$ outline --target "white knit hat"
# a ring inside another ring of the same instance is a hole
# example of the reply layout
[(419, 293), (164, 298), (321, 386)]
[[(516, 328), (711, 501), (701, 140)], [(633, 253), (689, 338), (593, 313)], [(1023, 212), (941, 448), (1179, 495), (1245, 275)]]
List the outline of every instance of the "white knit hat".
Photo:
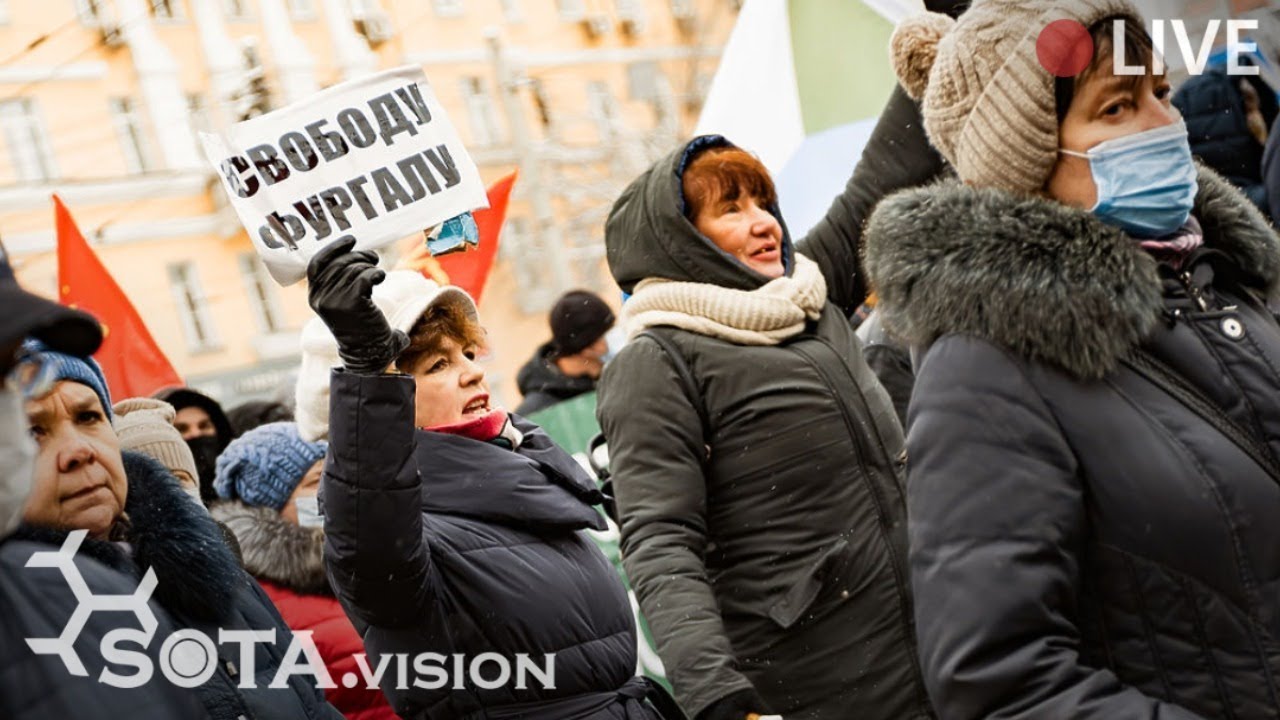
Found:
[[(320, 318), (314, 316), (304, 327), (301, 338), (302, 361), (295, 389), (296, 406), (295, 417), (301, 438), (310, 441), (328, 438), (330, 369), (341, 365), (336, 340)], [(455, 286), (441, 286), (416, 271), (396, 270), (387, 272), (384, 280), (373, 289), (372, 300), (386, 318), (392, 329), (408, 333), (418, 319), (429, 307), (442, 303), (452, 303), (478, 323), (478, 311), (472, 298), (463, 290)]]

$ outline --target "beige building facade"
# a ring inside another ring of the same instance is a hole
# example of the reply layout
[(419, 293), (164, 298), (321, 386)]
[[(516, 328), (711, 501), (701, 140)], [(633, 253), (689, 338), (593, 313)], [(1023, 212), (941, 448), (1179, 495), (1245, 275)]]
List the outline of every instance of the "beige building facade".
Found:
[(480, 307), (493, 344), (488, 367), (494, 389), (507, 405), (518, 403), (514, 372), (547, 336), (545, 313), (558, 293), (576, 287), (594, 288), (613, 303), (618, 296), (603, 267), (603, 222), (609, 206), (628, 181), (690, 131), (740, 4), (737, 0), (0, 0), (0, 234), (25, 287), (56, 298), (56, 265), (51, 194), (58, 192), (181, 376), (229, 404), (255, 397), (290, 397), (299, 330), (309, 316), (303, 284), (282, 288), (271, 282), (198, 147), (196, 134), (296, 100), (348, 78), (409, 63), (422, 66), (489, 183), (518, 167), (521, 173), (503, 234), (500, 257)]

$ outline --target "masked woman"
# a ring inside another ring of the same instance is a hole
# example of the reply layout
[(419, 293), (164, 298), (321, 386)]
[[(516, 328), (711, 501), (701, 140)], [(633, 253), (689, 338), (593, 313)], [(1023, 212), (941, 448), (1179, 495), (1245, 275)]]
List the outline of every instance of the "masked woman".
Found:
[[(922, 98), (925, 129), (963, 181), (904, 192), (881, 203), (868, 228), (868, 266), (887, 325), (913, 345), (921, 360), (908, 414), (910, 566), (922, 663), (934, 703), (944, 718), (1102, 719), (1280, 718), (1280, 462), (1280, 327), (1270, 308), (1280, 284), (1280, 243), (1270, 226), (1240, 192), (1194, 162), (1164, 74), (1153, 72), (1153, 47), (1135, 8), (1124, 0), (978, 0), (957, 23), (936, 15), (909, 22), (894, 35), (895, 66), (904, 86)], [(1038, 30), (1059, 22), (1060, 35), (1038, 44)]]
[(327, 699), (349, 720), (390, 720), (396, 717), (380, 689), (368, 687), (363, 681), (350, 688), (340, 682), (349, 673), (359, 674), (356, 655), (364, 652), (363, 642), (330, 590), (322, 559), (323, 535), (317, 497), (327, 443), (302, 440), (293, 422), (273, 422), (252, 429), (231, 442), (218, 459), (215, 487), (221, 500), (210, 505), (210, 515), (229, 529), (239, 544), (246, 570), (255, 577), (292, 631), (308, 631), (330, 675), (340, 686), (327, 691)]
[[(396, 711), (405, 718), (521, 718), (525, 720), (651, 720), (659, 716), (644, 702), (648, 685), (636, 676), (636, 629), (625, 590), (609, 562), (584, 531), (605, 528), (602, 516), (591, 506), (603, 498), (581, 466), (536, 427), (493, 405), (477, 355), (484, 341), (473, 300), (458, 288), (441, 288), (414, 272), (383, 273), (372, 252), (350, 252), (355, 242), (345, 238), (320, 251), (308, 266), (310, 304), (332, 332), (343, 367), (331, 373), (328, 419), (329, 454), (321, 485), (326, 564), (339, 598), (364, 639), (372, 665), (404, 655), (428, 661), (413, 683), (402, 684), (388, 671), (381, 684)], [(523, 672), (530, 663), (544, 675)], [(300, 409), (315, 405), (300, 397)]]

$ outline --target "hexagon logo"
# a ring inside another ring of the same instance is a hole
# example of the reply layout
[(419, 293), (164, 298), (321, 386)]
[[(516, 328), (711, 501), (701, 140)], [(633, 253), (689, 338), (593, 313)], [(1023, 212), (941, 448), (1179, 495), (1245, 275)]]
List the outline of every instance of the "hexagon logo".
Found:
[(34, 653), (42, 655), (58, 655), (72, 675), (84, 677), (89, 673), (73, 647), (91, 615), (97, 611), (129, 611), (135, 615), (148, 639), (154, 636), (159, 623), (148, 603), (158, 583), (153, 569), (148, 568), (136, 591), (128, 595), (94, 595), (83, 578), (74, 562), (74, 557), (87, 534), (87, 530), (78, 530), (69, 534), (59, 550), (35, 553), (27, 560), (26, 567), (59, 569), (68, 585), (77, 599), (77, 607), (59, 636), (54, 638), (27, 638), (26, 642)]

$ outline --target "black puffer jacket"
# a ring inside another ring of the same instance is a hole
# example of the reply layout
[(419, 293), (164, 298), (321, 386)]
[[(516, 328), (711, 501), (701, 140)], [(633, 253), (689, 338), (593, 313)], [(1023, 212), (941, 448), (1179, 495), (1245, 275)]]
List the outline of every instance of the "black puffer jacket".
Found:
[(1264, 212), (1268, 212), (1262, 168), (1264, 145), (1249, 131), (1241, 83), (1251, 83), (1259, 97), (1259, 108), (1267, 127), (1271, 127), (1277, 118), (1278, 110), (1275, 92), (1259, 77), (1228, 75), (1225, 69), (1214, 69), (1187, 79), (1171, 100), (1181, 113), (1188, 128), (1188, 137), (1193, 153), (1203, 162), (1245, 193), (1246, 197)]
[(594, 390), (596, 385), (596, 380), (589, 377), (571, 377), (566, 375), (555, 365), (553, 344), (548, 343), (539, 347), (517, 374), (517, 385), (523, 397), (522, 403), (514, 410), (518, 415), (527, 416), (566, 400)]
[[(514, 667), (516, 654), (525, 654), (541, 669), (546, 654), (554, 653), (554, 689), (531, 676), (526, 688), (516, 688), (516, 679), (487, 690), (466, 678), (464, 689), (454, 691), (451, 671), (448, 687), (396, 689), (394, 674), (388, 672), (383, 688), (396, 711), (405, 718), (518, 717), (524, 720), (650, 720), (657, 717), (640, 699), (643, 693), (636, 674), (636, 630), (627, 595), (615, 571), (584, 530), (605, 528), (602, 516), (591, 506), (603, 498), (583, 469), (532, 423), (516, 421), (525, 438), (518, 451), (457, 436), (414, 429), (414, 382), (407, 376), (366, 377), (335, 371), (331, 377), (330, 451), (322, 482), (326, 563), (340, 601), (363, 636), (371, 665), (390, 653), (465, 655), (467, 664), (483, 653), (499, 653)], [(484, 677), (492, 678), (498, 671), (490, 664)]]
[[(808, 330), (776, 346), (741, 346), (710, 336), (662, 327), (693, 374), (698, 397), (687, 396), (672, 358), (650, 337), (635, 338), (607, 368), (601, 381), (598, 417), (609, 441), (610, 461), (620, 513), (623, 560), (682, 706), (695, 717), (729, 694), (752, 687), (783, 717), (903, 720), (931, 715), (915, 657), (905, 559), (904, 495), (900, 480), (901, 430), (889, 399), (862, 358), (857, 341), (844, 313), (863, 301), (854, 230), (861, 207), (852, 185), (804, 244), (827, 278), (829, 302)], [(610, 268), (624, 291), (646, 277), (659, 277), (751, 291), (767, 281), (715, 247), (682, 215), (680, 177), (690, 150), (675, 151), (632, 184), (614, 206), (605, 233)], [(704, 438), (697, 405), (703, 409), (712, 427)], [(788, 267), (795, 261), (788, 236), (782, 246)], [(707, 137), (693, 141), (702, 148), (727, 142)]]
[[(213, 519), (181, 489), (178, 481), (163, 466), (146, 456), (126, 451), (122, 454), (129, 487), (125, 509), (129, 523), (124, 538), (132, 552), (127, 552), (120, 543), (85, 539), (78, 552), (140, 580), (145, 568), (154, 568), (158, 583), (152, 599), (168, 613), (177, 627), (199, 630), (216, 643), (218, 655), (212, 677), (194, 690), (209, 716), (215, 720), (239, 720), (243, 718), (268, 718), (284, 720), (341, 720), (341, 714), (326, 702), (312, 675), (292, 674), (283, 688), (270, 687), (286, 656), (293, 635), (259, 585), (236, 562)], [(274, 631), (275, 642), (254, 642), (254, 688), (241, 688), (241, 655), (238, 643), (218, 644), (219, 631)], [(60, 546), (68, 532), (23, 526), (14, 536)]]
[[(1186, 276), (1160, 267), (1135, 241), (1087, 213), (1050, 201), (949, 184), (904, 193), (883, 202), (868, 227), (868, 263), (888, 325), (925, 349), (911, 403), (908, 439), (911, 564), (921, 656), (932, 697), (943, 718), (1158, 720), (1280, 719), (1280, 483), (1236, 443), (1244, 432), (1262, 438), (1264, 456), (1280, 456), (1280, 328), (1261, 300), (1275, 300), (1280, 273), (1280, 240), (1239, 191), (1203, 169), (1194, 212), (1204, 228), (1206, 246), (1191, 255)], [(1121, 360), (1141, 346), (1247, 431), (1224, 433), (1191, 406)]]
[[(0, 543), (0, 716), (9, 720), (48, 720), (52, 718), (81, 718), (87, 720), (167, 720), (206, 717), (195, 692), (170, 685), (158, 674), (160, 641), (153, 642), (145, 651), (156, 673), (149, 684), (136, 688), (119, 688), (98, 679), (107, 666), (101, 654), (103, 636), (119, 628), (142, 629), (141, 624), (119, 613), (92, 613), (72, 646), (88, 675), (73, 676), (59, 656), (35, 654), (25, 640), (59, 637), (80, 603), (60, 568), (27, 566), (34, 554), (59, 552), (60, 546), (13, 539)], [(86, 588), (95, 595), (133, 595), (138, 587), (137, 578), (117, 571), (79, 553), (72, 561)], [(176, 629), (167, 614), (153, 602), (152, 611), (157, 619), (156, 638), (168, 637)], [(131, 668), (115, 667), (114, 671), (132, 675)]]

